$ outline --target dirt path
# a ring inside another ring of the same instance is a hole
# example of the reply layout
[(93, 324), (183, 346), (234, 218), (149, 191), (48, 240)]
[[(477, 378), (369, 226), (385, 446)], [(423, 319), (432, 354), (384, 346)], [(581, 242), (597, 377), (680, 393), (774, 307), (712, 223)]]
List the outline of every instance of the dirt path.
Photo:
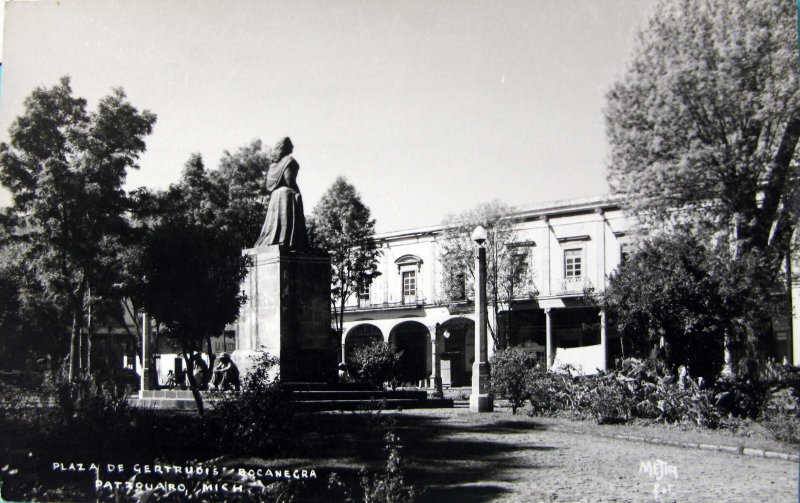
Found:
[(719, 452), (640, 443), (582, 434), (563, 433), (550, 430), (546, 424), (527, 417), (512, 416), (508, 411), (477, 415), (463, 409), (408, 411), (396, 416), (399, 434), (405, 445), (403, 455), (407, 461), (408, 480), (427, 488), (421, 501), (487, 501), (644, 502), (661, 501), (790, 502), (797, 501), (799, 463)]

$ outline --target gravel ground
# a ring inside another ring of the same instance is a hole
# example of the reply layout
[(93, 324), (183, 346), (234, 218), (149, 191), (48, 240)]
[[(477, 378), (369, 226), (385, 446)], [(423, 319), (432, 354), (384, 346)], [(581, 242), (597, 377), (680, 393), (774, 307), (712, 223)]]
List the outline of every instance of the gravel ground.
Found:
[[(509, 410), (477, 415), (463, 409), (406, 411), (396, 415), (398, 432), (405, 445), (402, 453), (406, 461), (407, 479), (420, 487), (426, 487), (422, 501), (619, 502), (685, 501), (712, 502), (798, 502), (798, 462), (695, 449), (656, 445), (601, 437), (590, 434), (552, 431), (553, 424), (526, 417), (512, 416)], [(659, 462), (665, 463), (666, 473), (658, 471)], [(648, 462), (653, 468), (653, 474), (646, 473)]]

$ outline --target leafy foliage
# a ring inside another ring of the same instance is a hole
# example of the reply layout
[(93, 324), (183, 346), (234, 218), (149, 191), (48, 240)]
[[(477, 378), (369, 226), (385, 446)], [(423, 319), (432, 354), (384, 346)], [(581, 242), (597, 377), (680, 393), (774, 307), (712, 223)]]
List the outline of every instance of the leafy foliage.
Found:
[(241, 391), (237, 393), (220, 392), (213, 395), (217, 400), (215, 404), (215, 411), (219, 420), (215, 423), (221, 428), (218, 434), (219, 442), (242, 454), (256, 454), (275, 453), (285, 439), (285, 431), (293, 423), (294, 410), (289, 400), (288, 394), (281, 385), (277, 371), (278, 362), (277, 358), (262, 352), (253, 371), (244, 377)]
[(695, 237), (676, 235), (658, 235), (642, 243), (641, 247), (611, 275), (603, 299), (604, 307), (619, 331), (626, 355), (643, 358), (655, 355), (663, 360), (671, 373), (676, 373), (680, 365), (688, 366), (692, 374), (713, 383), (722, 366), (725, 331), (729, 328), (730, 308), (739, 300), (725, 296), (721, 282), (708, 251)]
[(370, 384), (376, 388), (381, 388), (386, 382), (394, 382), (399, 379), (401, 370), (400, 361), (403, 352), (382, 341), (373, 341), (369, 344), (357, 347), (353, 352), (347, 363), (351, 373), (356, 379)]
[[(69, 78), (65, 77), (52, 88), (36, 88), (26, 100), (24, 113), (15, 120), (9, 131), (10, 143), (0, 145), (0, 180), (12, 193), (14, 204), (6, 223), (24, 281), (18, 291), (20, 303), (37, 310), (48, 303), (56, 308), (42, 313), (47, 319), (56, 314), (62, 327), (72, 326), (68, 344), (63, 335), (59, 343), (63, 355), (69, 348), (70, 358), (69, 378), (77, 378), (79, 370), (88, 371), (90, 319), (86, 317), (99, 298), (113, 295), (113, 285), (118, 279), (117, 253), (128, 236), (128, 223), (124, 216), (128, 203), (123, 187), (128, 169), (138, 168), (137, 160), (145, 149), (144, 137), (152, 131), (156, 116), (147, 111), (140, 112), (129, 103), (120, 88), (100, 100), (96, 111), (86, 111), (86, 100), (73, 96)], [(47, 300), (43, 303), (29, 296), (40, 296)]]
[(266, 198), (267, 192), (264, 178), (270, 164), (270, 150), (263, 147), (261, 140), (255, 140), (239, 148), (233, 153), (225, 151), (219, 163), (219, 168), (210, 174), (211, 180), (225, 191), (227, 202), (223, 212), (224, 226), (235, 235), (241, 248), (248, 248), (253, 246), (257, 239), (266, 214)]
[(222, 333), (226, 324), (235, 320), (243, 299), (240, 288), (245, 272), (245, 260), (239, 248), (232, 245), (229, 235), (192, 223), (168, 222), (152, 230), (146, 238), (146, 248), (142, 263), (145, 274), (142, 298), (145, 309), (161, 323), (167, 334), (179, 341), (185, 350), (201, 350), (206, 337)]
[[(640, 216), (670, 220), (677, 208), (702, 221), (725, 229), (734, 225), (739, 239), (751, 241), (753, 245), (787, 245), (784, 228), (796, 220), (797, 189), (795, 148), (800, 129), (800, 88), (798, 82), (796, 15), (795, 6), (785, 2), (741, 0), (730, 1), (692, 0), (662, 2), (641, 36), (625, 76), (609, 91), (606, 118), (612, 150), (609, 177), (613, 190), (632, 197), (625, 199)], [(780, 225), (776, 236), (769, 236), (772, 224)]]
[(312, 247), (325, 250), (330, 254), (332, 271), (331, 284), (331, 300), (337, 332), (342, 333), (344, 310), (347, 301), (353, 293), (358, 291), (359, 287), (369, 285), (380, 273), (378, 269), (378, 259), (381, 253), (374, 239), (375, 227), (369, 208), (365, 206), (355, 188), (343, 177), (338, 177), (322, 197), (308, 219), (309, 241)]
[(797, 391), (793, 389), (786, 389), (778, 392), (771, 396), (768, 403), (765, 408), (763, 416), (763, 424), (771, 433), (778, 440), (794, 443), (800, 443), (800, 401), (798, 398)]
[(512, 413), (516, 414), (518, 408), (523, 405), (528, 398), (528, 392), (524, 376), (537, 364), (535, 355), (517, 347), (511, 347), (499, 351), (490, 358), (491, 378), (491, 385), (494, 392), (510, 401), (512, 408)]
[(363, 469), (361, 473), (361, 487), (364, 492), (363, 501), (371, 503), (413, 503), (416, 498), (416, 491), (413, 485), (407, 485), (404, 478), (403, 461), (400, 455), (401, 446), (399, 437), (394, 432), (390, 431), (385, 434), (386, 450), (388, 455), (385, 472), (370, 478)]
[[(210, 338), (223, 332), (226, 324), (234, 321), (244, 300), (240, 286), (246, 275), (247, 259), (241, 253), (242, 238), (226, 223), (227, 193), (221, 185), (215, 184), (198, 155), (192, 155), (186, 164), (180, 182), (159, 193), (152, 193), (144, 189), (138, 191), (136, 197), (142, 247), (138, 252), (129, 254), (126, 266), (131, 283), (128, 293), (136, 304), (158, 321), (163, 335), (176, 341), (183, 353), (187, 368), (192, 368), (191, 356), (194, 351), (201, 352), (205, 343), (212, 360)], [(194, 377), (190, 371), (188, 377), (194, 391), (201, 383), (194, 383)], [(195, 393), (198, 412), (202, 414), (202, 399)]]
[(796, 147), (800, 136), (800, 87), (798, 83), (796, 12), (794, 4), (769, 0), (675, 0), (661, 2), (639, 40), (626, 74), (609, 91), (606, 118), (611, 154), (609, 181), (613, 191), (621, 195), (629, 210), (654, 231), (680, 223), (689, 227), (736, 274), (720, 276), (732, 293), (745, 285), (758, 286), (750, 295), (752, 309), (741, 303), (730, 321), (741, 328), (728, 331), (729, 348), (741, 371), (751, 374), (771, 335), (767, 310), (770, 286), (779, 281), (783, 260), (790, 249), (793, 230), (800, 215), (800, 180)]
[(548, 372), (542, 362), (538, 362), (535, 366), (517, 378), (524, 383), (526, 396), (530, 403), (529, 413), (533, 415), (541, 415), (545, 416), (554, 414), (564, 408), (564, 399), (570, 401), (575, 398), (576, 394), (571, 392), (571, 379), (568, 375), (552, 372)]
[(569, 371), (551, 372), (539, 364), (510, 367), (516, 372), (509, 372), (508, 379), (526, 383), (519, 395), (530, 401), (530, 415), (541, 415), (566, 414), (574, 418), (595, 420), (599, 424), (622, 423), (634, 418), (671, 423), (683, 423), (712, 428), (719, 427), (723, 413), (715, 404), (715, 395), (712, 390), (702, 389), (693, 380), (659, 375), (653, 363), (630, 358), (624, 361), (621, 370), (600, 373), (592, 376), (572, 375)]
[(515, 299), (535, 296), (536, 292), (529, 271), (525, 249), (516, 246), (517, 236), (513, 221), (510, 217), (513, 208), (498, 201), (488, 203), (479, 205), (458, 215), (450, 215), (443, 221), (443, 234), (441, 242), (440, 261), (442, 265), (442, 290), (448, 301), (465, 300), (474, 296), (474, 286), (476, 278), (475, 263), (475, 255), (476, 245), (471, 236), (475, 228), (481, 224), (487, 231), (487, 239), (485, 244), (487, 263), (487, 300), (491, 305), (495, 323), (490, 323), (489, 328), (495, 349), (504, 349), (507, 341), (499, 339), (504, 335), (502, 331), (495, 331), (501, 302), (511, 302)]

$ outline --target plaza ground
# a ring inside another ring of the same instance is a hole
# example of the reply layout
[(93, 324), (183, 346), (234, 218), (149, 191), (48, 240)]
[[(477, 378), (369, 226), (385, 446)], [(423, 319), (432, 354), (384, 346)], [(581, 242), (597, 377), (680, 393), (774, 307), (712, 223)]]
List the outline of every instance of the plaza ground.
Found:
[[(95, 423), (104, 433), (74, 427), (67, 436), (38, 436), (25, 421), (16, 425), (20, 431), (9, 435), (1, 457), (20, 472), (3, 490), (3, 497), (14, 497), (25, 486), (27, 495), (37, 483), (44, 487), (37, 501), (93, 501), (94, 474), (59, 473), (50, 468), (54, 461), (126, 464), (166, 462), (180, 464), (203, 460), (205, 464), (232, 467), (315, 470), (318, 479), (298, 482), (297, 501), (333, 501), (335, 495), (325, 489), (330, 474), (337, 473), (358, 500), (359, 471), (363, 466), (371, 476), (380, 476), (386, 464), (384, 434), (388, 427), (400, 438), (406, 481), (420, 491), (418, 502), (486, 502), (490, 501), (547, 502), (791, 502), (798, 501), (798, 446), (775, 441), (754, 423), (745, 424), (743, 431), (683, 429), (665, 425), (597, 425), (590, 421), (530, 417), (499, 407), (492, 413), (472, 414), (462, 400), (455, 408), (372, 412), (332, 412), (294, 415), (284, 447), (273, 455), (236, 456), (224, 445), (196, 440), (204, 424), (190, 411), (135, 414), (110, 423)], [(691, 443), (694, 448), (652, 443), (652, 438), (669, 443)], [(730, 447), (730, 451), (709, 450), (715, 446)], [(103, 441), (119, 429), (114, 442)]]
[[(723, 432), (673, 430), (667, 427), (604, 426), (558, 419), (529, 418), (524, 414), (513, 416), (507, 408), (488, 414), (475, 414), (464, 408), (383, 412), (395, 421), (395, 429), (403, 443), (401, 454), (405, 461), (406, 479), (420, 489), (425, 488), (419, 500), (442, 503), (446, 501), (593, 502), (707, 501), (712, 502), (790, 502), (798, 500), (798, 464), (795, 460), (774, 459), (721, 451), (713, 451), (608, 438), (612, 434), (624, 433), (694, 442), (797, 453), (796, 447), (762, 438), (737, 437)], [(288, 465), (311, 463), (321, 472), (347, 472), (360, 462), (357, 445), (342, 446), (341, 454), (349, 452), (350, 456), (321, 457), (315, 460), (284, 460)], [(642, 463), (656, 464), (661, 460), (674, 469), (662, 478), (642, 472)], [(381, 462), (376, 460), (367, 465), (374, 473), (381, 469)]]
[[(409, 445), (407, 455), (414, 469), (411, 479), (416, 481), (431, 480), (425, 500), (432, 501), (455, 497), (459, 500), (548, 501), (771, 501), (797, 501), (798, 463), (791, 461), (761, 458), (736, 454), (649, 444), (606, 438), (590, 434), (552, 431), (560, 422), (546, 422), (532, 418), (513, 416), (507, 411), (486, 415), (471, 414), (467, 409), (454, 409), (433, 419), (434, 412), (409, 412), (406, 429), (415, 429), (414, 418), (431, 418), (421, 427), (444, 431), (438, 437)], [(671, 483), (670, 494), (653, 495), (655, 479), (640, 471), (642, 462), (661, 460), (677, 468), (677, 479), (670, 474), (658, 482), (661, 489)], [(420, 434), (409, 432), (412, 439)]]

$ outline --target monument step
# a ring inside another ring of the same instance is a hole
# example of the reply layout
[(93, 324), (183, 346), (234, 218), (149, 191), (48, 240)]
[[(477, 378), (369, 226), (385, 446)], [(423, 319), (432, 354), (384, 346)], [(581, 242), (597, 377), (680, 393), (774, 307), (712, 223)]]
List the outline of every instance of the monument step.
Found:
[(427, 392), (423, 390), (417, 391), (408, 390), (382, 391), (350, 391), (328, 390), (315, 390), (313, 391), (292, 391), (290, 396), (293, 401), (337, 400), (360, 400), (383, 399), (400, 399), (423, 400), (427, 400)]
[(335, 384), (320, 382), (282, 382), (284, 388), (291, 391), (323, 391), (327, 390), (350, 391), (374, 391), (374, 387), (370, 386), (369, 384), (352, 382), (348, 383), (333, 383)]
[(339, 410), (369, 410), (382, 409), (386, 410), (405, 409), (436, 408), (453, 408), (453, 400), (449, 399), (431, 399), (425, 400), (403, 399), (386, 399), (384, 400), (318, 400), (298, 402), (295, 404), (300, 410), (308, 412), (313, 412)]
[[(352, 390), (321, 389), (304, 391), (289, 390), (292, 401), (325, 400), (363, 400), (388, 398), (403, 399), (414, 399), (423, 400), (427, 398), (427, 392), (423, 390)], [(194, 400), (191, 390), (144, 390), (140, 396), (144, 399), (153, 399)], [(212, 393), (205, 391), (201, 391), (201, 395), (206, 401)]]
[[(159, 390), (145, 390), (141, 391), (141, 397), (147, 399), (176, 399), (193, 400), (193, 395), (191, 390), (177, 389), (163, 389)], [(201, 396), (206, 397), (209, 392), (201, 391)]]
[[(357, 398), (363, 398), (362, 394), (368, 394), (378, 396), (383, 396), (387, 393), (397, 394), (396, 398), (420, 398), (428, 394), (425, 390), (376, 390), (368, 385), (360, 383), (345, 383), (330, 385), (323, 383), (284, 383), (283, 388), (291, 393), (303, 396), (311, 396), (306, 394), (310, 393), (317, 394), (322, 393), (327, 395), (322, 398), (335, 399), (341, 395), (341, 399), (346, 399), (352, 394), (359, 394), (351, 396)], [(157, 390), (143, 390), (141, 397), (148, 398), (163, 399), (167, 398), (178, 399), (194, 399), (191, 390), (185, 389), (161, 389)], [(207, 391), (201, 391), (201, 395), (205, 397), (210, 393)]]
[[(309, 412), (337, 410), (360, 410), (393, 409), (436, 408), (453, 408), (453, 399), (427, 399), (423, 400), (404, 398), (385, 398), (383, 399), (319, 400), (312, 400), (294, 401), (295, 405), (299, 410)], [(196, 407), (194, 400), (190, 398), (130, 398), (131, 405), (144, 407), (159, 410), (194, 411)]]

